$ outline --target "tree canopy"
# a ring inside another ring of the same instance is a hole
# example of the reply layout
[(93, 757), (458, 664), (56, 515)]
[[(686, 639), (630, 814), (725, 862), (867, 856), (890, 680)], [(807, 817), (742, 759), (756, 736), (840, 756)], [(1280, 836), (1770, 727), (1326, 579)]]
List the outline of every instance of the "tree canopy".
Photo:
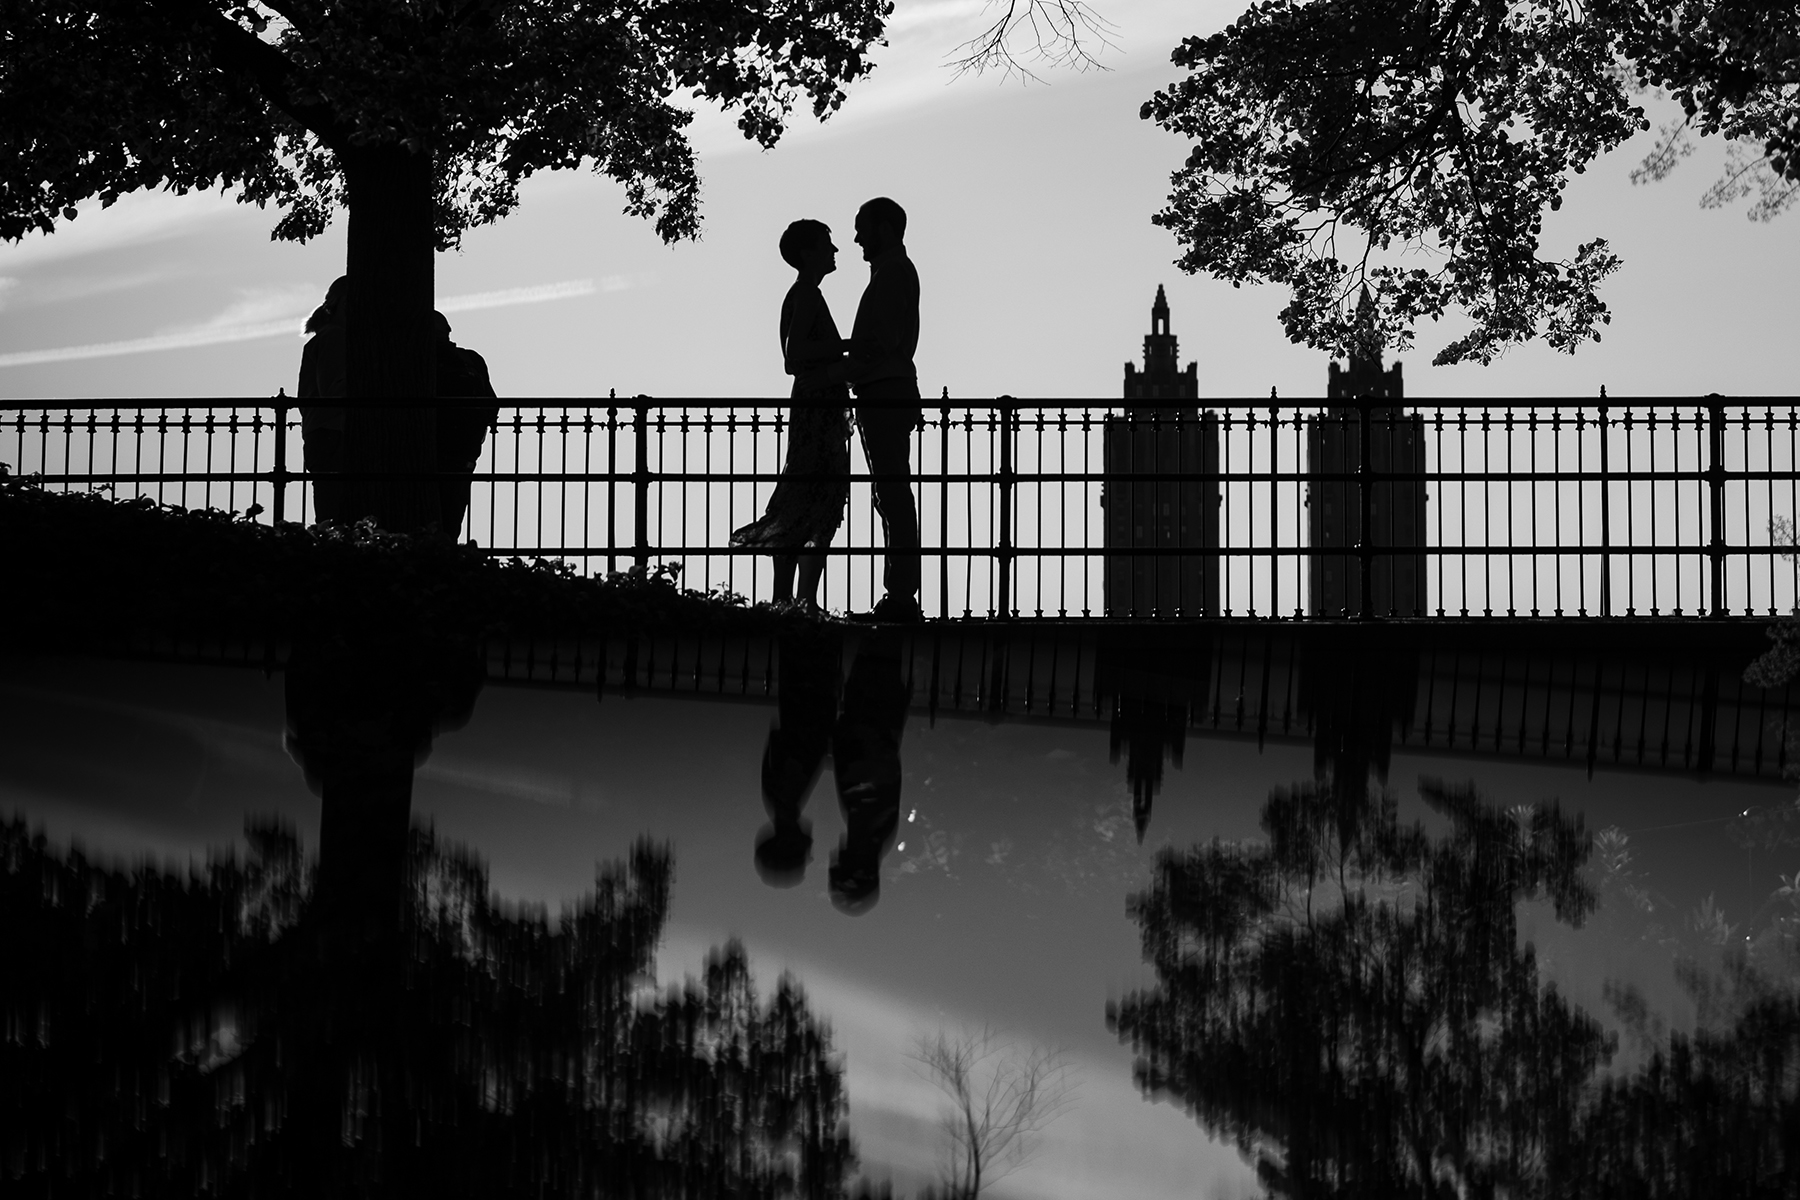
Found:
[(239, 187), (240, 199), (283, 209), (274, 237), (303, 240), (320, 233), (347, 197), (346, 158), (371, 147), (402, 147), (431, 161), (435, 245), (452, 247), (467, 229), (503, 217), (517, 205), (517, 184), (537, 171), (589, 165), (626, 185), (628, 211), (651, 218), (666, 239), (694, 234), (699, 180), (684, 132), (693, 115), (675, 102), (682, 95), (736, 109), (745, 136), (772, 146), (801, 96), (823, 117), (843, 103), (843, 87), (871, 69), (864, 51), (881, 35), (890, 0), (637, 0), (610, 6), (575, 0), (273, 0), (23, 0), (8, 6), (7, 56), (0, 83), (8, 120), (0, 134), (0, 235), (12, 240), (74, 217), (77, 202), (98, 195), (106, 204), (137, 188)]
[(1372, 292), (1385, 345), (1405, 350), (1416, 322), (1461, 307), (1475, 327), (1437, 354), (1436, 363), (1489, 362), (1509, 347), (1539, 336), (1563, 352), (1599, 338), (1611, 315), (1597, 290), (1621, 264), (1604, 237), (1586, 237), (1567, 257), (1546, 256), (1540, 243), (1545, 215), (1560, 208), (1570, 177), (1651, 124), (1636, 97), (1650, 87), (1666, 89), (1689, 116), (1668, 129), (1644, 170), (1665, 172), (1688, 130), (1758, 148), (1728, 180), (1738, 195), (1752, 176), (1775, 188), (1777, 212), (1800, 177), (1800, 5), (1739, 0), (1264, 0), (1216, 36), (1187, 38), (1172, 56), (1189, 74), (1145, 103), (1141, 114), (1192, 142), (1165, 208), (1153, 218), (1181, 239), (1183, 269), (1229, 280), (1280, 285), (1290, 293), (1280, 317), (1292, 341), (1347, 354), (1354, 336), (1351, 300), (1365, 284)]
[[(337, 207), (347, 208), (345, 378), (350, 398), (435, 397), (434, 253), (517, 207), (519, 183), (539, 171), (587, 164), (624, 185), (627, 212), (652, 219), (665, 240), (694, 235), (698, 227), (698, 179), (683, 100), (713, 102), (737, 111), (745, 135), (770, 146), (803, 96), (821, 118), (842, 104), (845, 85), (871, 70), (865, 51), (881, 34), (891, 0), (507, 0), (21, 0), (8, 6), (5, 61), (0, 79), (0, 236), (13, 239), (75, 217), (77, 202), (96, 195), (106, 204), (137, 188), (236, 188), (240, 199), (283, 210), (273, 236), (301, 241), (322, 232)], [(435, 418), (422, 407), (389, 415), (361, 404), (346, 417), (344, 469), (387, 484), (371, 499), (383, 528), (413, 531), (440, 522), (430, 487), (391, 482), (435, 469)]]

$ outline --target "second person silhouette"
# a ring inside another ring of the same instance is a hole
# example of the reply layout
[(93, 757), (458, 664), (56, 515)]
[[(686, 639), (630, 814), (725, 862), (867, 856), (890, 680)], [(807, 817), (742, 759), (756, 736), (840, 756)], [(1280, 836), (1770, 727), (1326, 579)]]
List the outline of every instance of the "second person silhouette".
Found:
[(794, 602), (815, 614), (829, 546), (843, 518), (849, 492), (849, 391), (845, 381), (844, 344), (818, 285), (836, 266), (836, 252), (828, 227), (814, 219), (792, 222), (778, 243), (783, 259), (796, 270), (796, 279), (786, 295), (781, 312), (780, 334), (786, 372), (794, 377), (786, 454), (782, 475), (761, 518), (732, 532), (731, 544), (759, 549), (775, 556), (774, 600), (779, 604)]

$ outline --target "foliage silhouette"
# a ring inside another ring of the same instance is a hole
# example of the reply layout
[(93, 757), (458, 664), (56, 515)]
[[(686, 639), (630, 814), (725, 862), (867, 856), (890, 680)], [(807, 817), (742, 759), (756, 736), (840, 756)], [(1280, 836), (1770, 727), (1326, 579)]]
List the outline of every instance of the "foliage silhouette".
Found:
[(124, 871), (52, 847), (17, 820), (0, 829), (6, 963), (0, 993), (10, 1035), (0, 1047), (0, 1167), (14, 1195), (321, 1195), (840, 1196), (856, 1157), (843, 1128), (845, 1097), (828, 1030), (811, 1014), (798, 984), (784, 978), (769, 1006), (758, 1003), (741, 945), (714, 952), (703, 982), (647, 1001), (638, 995), (667, 915), (672, 862), (667, 849), (640, 842), (625, 862), (600, 867), (594, 890), (552, 922), (541, 909), (509, 909), (490, 895), (485, 867), (468, 850), (414, 830), (402, 954), (346, 948), (310, 937), (312, 891), (297, 839), (289, 829), (252, 825), (248, 860), (216, 855), (185, 874), (148, 865)]
[[(1565, 818), (1555, 804), (1494, 811), (1471, 789), (1426, 782), (1421, 797), (1453, 827), (1439, 840), (1399, 825), (1392, 796), (1372, 796), (1346, 811), (1343, 789), (1306, 785), (1274, 793), (1262, 813), (1266, 845), (1211, 844), (1162, 855), (1152, 887), (1130, 902), (1159, 983), (1108, 1008), (1108, 1024), (1137, 1051), (1135, 1077), (1145, 1094), (1179, 1101), (1211, 1132), (1233, 1138), (1271, 1194), (1289, 1196), (1642, 1196), (1791, 1194), (1800, 1161), (1791, 1150), (1797, 1100), (1789, 1077), (1800, 1060), (1800, 1016), (1790, 995), (1769, 995), (1722, 1037), (1671, 1040), (1670, 1051), (1625, 1081), (1600, 1080), (1618, 1041), (1540, 977), (1531, 947), (1518, 948), (1515, 904), (1541, 895), (1564, 922), (1579, 925), (1596, 909), (1597, 893), (1583, 872), (1592, 849), (1579, 818)], [(1707, 1139), (1726, 1132), (1711, 1162), (1702, 1162)]]
[[(580, 578), (561, 562), (493, 559), (474, 548), (376, 529), (367, 523), (349, 527), (266, 526), (216, 510), (186, 511), (142, 498), (116, 502), (102, 492), (59, 493), (0, 471), (0, 550), (13, 566), (4, 606), (12, 618), (41, 632), (126, 639), (134, 635), (191, 637), (209, 644), (291, 638), (358, 628), (432, 642), (455, 643), (488, 636), (596, 631), (775, 633), (808, 625), (805, 617), (756, 606), (722, 590), (703, 593), (679, 587), (673, 570), (620, 572), (603, 578)], [(121, 578), (134, 581), (128, 597), (118, 586)]]
[[(1261, 0), (1213, 37), (1189, 37), (1172, 56), (1190, 75), (1148, 100), (1141, 113), (1191, 143), (1166, 207), (1154, 219), (1179, 237), (1182, 269), (1232, 281), (1276, 283), (1290, 293), (1280, 318), (1290, 339), (1343, 356), (1359, 350), (1351, 302), (1365, 283), (1373, 294), (1381, 345), (1406, 350), (1416, 323), (1460, 306), (1475, 328), (1440, 351), (1435, 363), (1489, 362), (1509, 347), (1537, 336), (1571, 353), (1611, 320), (1597, 289), (1621, 264), (1603, 237), (1587, 240), (1565, 259), (1544, 258), (1539, 241), (1546, 213), (1560, 209), (1569, 177), (1649, 125), (1632, 87), (1663, 86), (1683, 105), (1695, 130), (1761, 145), (1768, 172), (1785, 186), (1800, 181), (1795, 85), (1800, 75), (1800, 7), (1743, 0), (1624, 0), (1496, 2), (1368, 0)], [(1390, 262), (1390, 251), (1419, 249), (1438, 259), (1431, 268)]]
[(685, 130), (693, 116), (677, 102), (690, 96), (737, 110), (741, 132), (765, 147), (775, 144), (798, 100), (825, 118), (844, 101), (843, 88), (872, 69), (866, 55), (892, 9), (887, 0), (641, 0), (604, 8), (551, 0), (377, 0), (349, 6), (304, 0), (161, 0), (47, 0), (9, 12), (8, 68), (0, 87), (8, 113), (0, 178), (0, 235), (11, 240), (73, 218), (78, 201), (98, 195), (106, 204), (137, 188), (238, 188), (240, 200), (283, 209), (274, 237), (302, 241), (322, 233), (337, 207), (348, 208), (349, 387), (351, 396), (431, 396), (433, 254), (517, 207), (519, 183), (538, 171), (591, 166), (625, 186), (626, 212), (650, 218), (667, 241), (697, 233), (699, 180)]

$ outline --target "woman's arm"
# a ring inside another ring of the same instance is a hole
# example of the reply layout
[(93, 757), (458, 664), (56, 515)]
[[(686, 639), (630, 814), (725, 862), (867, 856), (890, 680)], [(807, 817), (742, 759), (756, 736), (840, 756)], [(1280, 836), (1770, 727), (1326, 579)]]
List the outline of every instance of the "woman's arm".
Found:
[(840, 338), (812, 338), (823, 304), (822, 297), (816, 288), (796, 288), (790, 295), (793, 301), (792, 312), (788, 316), (784, 358), (787, 374), (815, 373), (823, 363), (842, 356), (844, 344)]

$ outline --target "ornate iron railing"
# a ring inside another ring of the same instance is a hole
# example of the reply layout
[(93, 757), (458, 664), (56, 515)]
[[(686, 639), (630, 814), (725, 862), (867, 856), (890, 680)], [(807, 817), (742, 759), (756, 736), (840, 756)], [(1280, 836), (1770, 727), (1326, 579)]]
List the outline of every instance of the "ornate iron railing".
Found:
[[(911, 460), (924, 547), (923, 603), (928, 617), (1294, 618), (1748, 616), (1787, 614), (1800, 603), (1792, 524), (1800, 502), (1800, 403), (1792, 400), (1335, 402), (1161, 401), (1163, 409), (1007, 398), (927, 402)], [(767, 597), (770, 560), (729, 545), (730, 530), (755, 518), (780, 475), (789, 401), (639, 399), (509, 401), (487, 437), (462, 533), (496, 555), (566, 559), (585, 573), (678, 563), (685, 585)], [(308, 521), (314, 513), (297, 408), (278, 400), (11, 402), (0, 405), (0, 462), (53, 486), (247, 513), (262, 521)], [(864, 608), (879, 591), (883, 539), (860, 449), (853, 452), (848, 518), (832, 548), (824, 600), (832, 609)]]

